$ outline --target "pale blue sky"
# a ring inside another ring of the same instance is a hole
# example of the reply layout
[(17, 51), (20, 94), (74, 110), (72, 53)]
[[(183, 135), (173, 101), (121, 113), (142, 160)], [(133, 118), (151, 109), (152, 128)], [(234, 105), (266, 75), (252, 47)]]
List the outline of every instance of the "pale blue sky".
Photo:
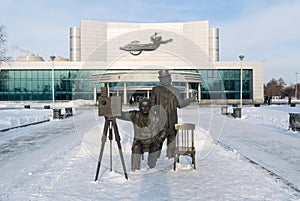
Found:
[(6, 25), (9, 53), (14, 59), (18, 56), (29, 52), (41, 55), (46, 61), (52, 54), (69, 58), (69, 28), (73, 26), (79, 26), (81, 19), (104, 21), (131, 22), (177, 22), (209, 20), (210, 27), (220, 28), (220, 61), (237, 61), (240, 54), (245, 54), (245, 61), (265, 61), (265, 83), (272, 78), (283, 78), (289, 85), (295, 83), (295, 72), (300, 73), (300, 1), (296, 0), (175, 0), (142, 0), (138, 1), (120, 0), (111, 0), (107, 1), (97, 0), (64, 0), (60, 1), (40, 0), (0, 0), (0, 24)]

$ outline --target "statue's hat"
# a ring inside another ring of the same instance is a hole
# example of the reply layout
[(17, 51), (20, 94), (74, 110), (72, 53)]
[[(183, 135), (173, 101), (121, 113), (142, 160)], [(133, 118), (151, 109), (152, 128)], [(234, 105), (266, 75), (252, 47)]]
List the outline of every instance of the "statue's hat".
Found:
[(159, 71), (159, 78), (167, 77), (170, 76), (169, 70), (163, 69)]

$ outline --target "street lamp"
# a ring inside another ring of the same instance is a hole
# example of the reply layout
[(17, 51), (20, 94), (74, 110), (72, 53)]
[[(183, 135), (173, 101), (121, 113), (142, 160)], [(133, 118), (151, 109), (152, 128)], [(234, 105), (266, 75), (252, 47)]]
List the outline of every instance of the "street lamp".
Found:
[(242, 60), (243, 60), (245, 56), (244, 55), (240, 55), (239, 58), (241, 62), (240, 63), (240, 108), (242, 108)]
[(297, 95), (298, 90), (297, 87), (298, 83), (297, 82), (297, 78), (298, 72), (294, 73), (296, 74), (296, 80), (295, 93), (295, 98), (298, 99), (297, 97), (298, 93)]
[(54, 110), (54, 90), (55, 92), (54, 87), (54, 61), (56, 57), (52, 55), (51, 57), (50, 55), (50, 58), (52, 62), (52, 107)]

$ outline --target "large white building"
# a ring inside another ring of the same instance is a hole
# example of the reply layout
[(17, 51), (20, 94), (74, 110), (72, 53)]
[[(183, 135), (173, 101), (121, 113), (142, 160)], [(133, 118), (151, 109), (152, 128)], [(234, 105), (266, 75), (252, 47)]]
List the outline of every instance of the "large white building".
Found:
[(67, 100), (80, 98), (96, 100), (102, 86), (108, 87), (110, 94), (121, 95), (125, 104), (132, 95), (137, 102), (143, 96), (150, 97), (152, 87), (158, 84), (158, 70), (164, 68), (169, 69), (172, 74), (173, 85), (179, 88), (183, 96), (187, 97), (196, 95), (200, 103), (213, 101), (234, 103), (240, 101), (240, 73), (242, 68), (243, 100), (246, 103), (263, 102), (263, 62), (255, 62), (238, 61), (226, 62), (219, 61), (219, 29), (211, 28), (208, 21), (203, 21), (175, 23), (139, 23), (105, 22), (82, 20), (79, 27), (70, 27), (70, 61), (58, 61), (12, 62), (9, 66), (3, 63), (1, 75), (3, 79), (0, 86), (0, 100), (50, 100), (52, 96), (51, 71), (54, 67), (55, 75), (55, 99)]
[[(108, 50), (109, 46), (117, 45), (122, 46), (122, 43), (128, 43), (128, 40), (142, 40), (146, 42), (150, 42), (150, 36), (156, 32), (161, 34), (163, 38), (167, 39), (169, 37), (174, 38), (174, 41), (169, 48), (164, 49), (175, 51), (186, 51), (186, 53), (190, 54), (194, 51), (188, 48), (199, 48), (213, 61), (219, 61), (219, 30), (216, 28), (210, 28), (208, 21), (189, 22), (181, 23), (131, 23), (109, 22), (105, 22), (82, 20), (79, 27), (74, 27), (70, 28), (70, 61), (84, 61), (89, 60), (92, 53), (101, 46), (107, 50)], [(107, 60), (109, 56), (116, 57), (123, 52), (117, 52), (118, 48), (112, 52), (107, 52), (106, 58), (101, 55), (101, 59)], [(194, 43), (195, 47), (187, 47), (181, 43), (186, 43), (189, 41)], [(177, 50), (172, 49), (176, 46)], [(114, 53), (117, 55), (109, 55)], [(187, 48), (189, 49), (182, 49)]]

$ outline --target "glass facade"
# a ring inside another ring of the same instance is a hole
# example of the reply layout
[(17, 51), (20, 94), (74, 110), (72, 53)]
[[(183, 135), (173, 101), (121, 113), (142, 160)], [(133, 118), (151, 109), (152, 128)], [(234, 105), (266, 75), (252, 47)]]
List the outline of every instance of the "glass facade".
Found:
[[(35, 100), (52, 100), (52, 70), (0, 70), (0, 100), (5, 101), (12, 101)], [(86, 100), (93, 99), (93, 87), (92, 74), (97, 73), (103, 72), (104, 71), (84, 70), (54, 70), (54, 78), (55, 100), (63, 100), (86, 99)]]
[[(22, 101), (31, 100), (35, 101), (44, 100), (52, 100), (52, 70), (39, 70), (0, 70), (0, 101)], [(93, 100), (93, 95), (94, 97), (92, 75), (95, 74), (103, 73), (103, 70), (55, 70), (55, 74), (54, 78), (55, 100), (73, 100), (78, 99)], [(227, 69), (222, 70), (218, 69), (210, 70), (198, 70), (198, 72), (202, 74), (201, 91), (201, 99), (240, 99), (240, 70), (236, 69), (235, 70)], [(253, 74), (252, 70), (245, 70), (243, 72), (243, 99), (252, 99)], [(141, 84), (133, 82), (131, 83), (127, 83), (128, 86), (141, 86)], [(196, 83), (191, 83), (191, 88), (198, 91)], [(154, 82), (152, 83), (147, 83), (147, 86), (152, 86), (160, 84)], [(97, 91), (99, 92), (101, 87), (105, 84), (97, 84)], [(173, 83), (177, 86), (184, 86), (184, 83)], [(112, 88), (119, 83), (110, 83)], [(190, 70), (190, 72), (195, 72), (195, 70)], [(180, 70), (184, 72), (188, 70)]]
[[(201, 89), (201, 98), (204, 99), (240, 99), (240, 75), (241, 71), (238, 69), (218, 69), (214, 70), (199, 70), (202, 76)], [(242, 93), (243, 99), (253, 99), (253, 70), (243, 69), (242, 72)]]

